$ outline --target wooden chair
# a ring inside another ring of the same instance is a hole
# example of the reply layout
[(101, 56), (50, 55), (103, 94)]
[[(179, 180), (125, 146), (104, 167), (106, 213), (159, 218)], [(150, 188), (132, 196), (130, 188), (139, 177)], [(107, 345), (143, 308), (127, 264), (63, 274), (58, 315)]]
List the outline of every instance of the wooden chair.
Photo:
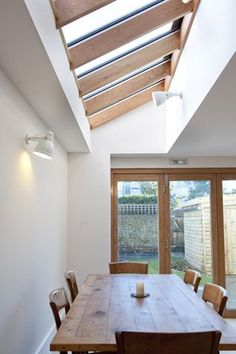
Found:
[[(60, 316), (61, 310), (64, 310), (67, 315), (68, 310), (69, 312), (70, 306), (69, 301), (66, 292), (64, 287), (56, 289), (49, 294), (50, 306), (52, 310), (56, 325), (57, 329), (58, 330), (61, 324), (61, 318)], [(60, 354), (68, 354), (67, 352), (63, 351), (64, 352), (60, 352)], [(82, 353), (76, 352), (71, 352), (74, 354), (80, 354)]]
[(202, 297), (204, 301), (209, 302), (213, 305), (216, 311), (222, 316), (228, 299), (226, 290), (222, 287), (218, 285), (207, 283), (209, 284), (205, 284), (203, 292)]
[(198, 289), (201, 279), (201, 274), (197, 271), (189, 269), (188, 268), (185, 272), (185, 273), (183, 281), (187, 284), (191, 284), (193, 286), (193, 290), (197, 293)]
[(65, 276), (70, 293), (71, 297), (71, 301), (73, 302), (78, 294), (78, 287), (76, 279), (74, 272), (75, 271), (70, 270), (70, 271), (65, 272)]
[(59, 288), (57, 289), (56, 289), (49, 294), (50, 305), (52, 310), (56, 325), (56, 326), (58, 330), (61, 324), (61, 319), (60, 314), (61, 310), (64, 310), (66, 314), (69, 311), (70, 307), (69, 301), (65, 290), (64, 288)]
[(128, 273), (141, 274), (147, 274), (148, 272), (148, 263), (146, 262), (110, 262), (109, 265), (110, 274)]
[(217, 354), (221, 333), (220, 331), (212, 331), (208, 332), (199, 332), (177, 333), (170, 333), (126, 332), (116, 332), (117, 352), (119, 354), (190, 354)]

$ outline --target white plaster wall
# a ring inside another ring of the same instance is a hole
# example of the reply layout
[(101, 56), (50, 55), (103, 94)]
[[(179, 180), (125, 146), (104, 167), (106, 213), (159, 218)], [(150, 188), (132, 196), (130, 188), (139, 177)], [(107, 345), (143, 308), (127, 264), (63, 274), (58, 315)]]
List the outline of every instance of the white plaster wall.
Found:
[(71, 153), (68, 156), (68, 235), (68, 266), (76, 272), (80, 284), (89, 273), (99, 273), (108, 272), (108, 263), (110, 259), (110, 230), (111, 226), (110, 221), (110, 156), (107, 152), (99, 153), (94, 152), (89, 154)]
[(166, 129), (165, 110), (165, 106), (163, 105), (156, 109), (152, 101), (120, 117), (97, 128), (91, 132), (92, 144), (92, 151), (104, 151), (116, 154), (123, 153), (127, 154), (132, 153), (136, 154), (139, 153), (164, 153), (166, 150)]
[(178, 101), (170, 99), (166, 105), (167, 113), (166, 121), (167, 127), (167, 152), (169, 150), (189, 121), (194, 115), (196, 111), (233, 55), (236, 49), (235, 23), (236, 9), (236, 0), (231, 0), (217, 1), (217, 6), (215, 0), (202, 0), (200, 4), (192, 26), (175, 74), (169, 90), (178, 91), (183, 93), (183, 105), (181, 106)]
[[(57, 130), (61, 128), (60, 133), (65, 140), (64, 130), (67, 129), (69, 134), (70, 140), (75, 139), (74, 134), (76, 134), (76, 139), (77, 143), (73, 145), (72, 143), (68, 142), (66, 147), (68, 151), (90, 151), (90, 127), (86, 117), (82, 101), (79, 96), (78, 87), (73, 73), (70, 69), (68, 57), (59, 31), (55, 27), (55, 20), (50, 1), (46, 0), (37, 1), (31, 0), (24, 0), (36, 28), (50, 60), (52, 64), (58, 79), (64, 92), (65, 96), (69, 103), (73, 114), (73, 118), (67, 115), (62, 122), (61, 120), (60, 124), (55, 124)], [(72, 119), (78, 124), (74, 124), (74, 130), (70, 125)]]
[(66, 216), (67, 206), (67, 154), (56, 140), (55, 143), (55, 152), (53, 160), (44, 160), (26, 152), (24, 146), (24, 137), (26, 133), (36, 133), (45, 131), (46, 127), (1, 70), (0, 73), (0, 120), (1, 124), (0, 135), (0, 163), (1, 169), (0, 182), (0, 281), (1, 285), (0, 308), (0, 354), (29, 354), (38, 353), (45, 354), (50, 352), (43, 344), (51, 332), (54, 322), (48, 302), (48, 295), (51, 290), (64, 284), (64, 272), (66, 268), (67, 230)]

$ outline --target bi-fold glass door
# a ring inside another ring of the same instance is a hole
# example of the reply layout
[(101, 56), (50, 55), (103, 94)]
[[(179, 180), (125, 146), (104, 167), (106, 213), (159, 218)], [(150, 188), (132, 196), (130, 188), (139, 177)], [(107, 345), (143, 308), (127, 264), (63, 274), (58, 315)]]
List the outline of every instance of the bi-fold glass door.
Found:
[(162, 193), (163, 189), (162, 184), (162, 176), (152, 174), (152, 175), (139, 174), (137, 175), (120, 175), (116, 177), (115, 183), (113, 183), (113, 192), (114, 196), (113, 205), (113, 225), (112, 260), (117, 260), (122, 261), (126, 260), (131, 261), (147, 261), (149, 264), (149, 273), (157, 273), (164, 271), (163, 266), (164, 260), (162, 256), (161, 248), (163, 243), (160, 239), (160, 235), (163, 235), (163, 228), (162, 223), (163, 219), (161, 206), (163, 206)]
[(149, 261), (149, 273), (173, 273), (182, 278), (186, 268), (191, 268), (200, 271), (202, 277), (200, 292), (206, 282), (213, 282), (226, 287), (229, 297), (225, 314), (227, 316), (236, 317), (236, 169), (184, 169), (169, 169), (153, 170), (129, 170), (124, 173), (122, 170), (113, 170), (112, 175), (112, 261), (120, 260)]
[(219, 174), (217, 178), (219, 194), (219, 205), (218, 214), (219, 232), (221, 236), (220, 259), (220, 283), (226, 288), (228, 297), (226, 315), (229, 317), (236, 317), (236, 174)]
[(165, 176), (167, 185), (167, 191), (165, 203), (167, 204), (167, 211), (166, 215), (168, 227), (168, 231), (166, 235), (167, 240), (166, 243), (168, 246), (166, 250), (166, 265), (168, 272), (173, 273), (182, 278), (187, 268), (198, 270), (202, 275), (201, 288), (207, 283), (212, 282), (216, 277), (216, 273), (213, 268), (213, 258), (216, 264), (217, 244), (213, 249), (213, 225), (212, 221), (215, 216), (214, 202), (215, 194), (215, 181), (214, 176), (204, 174), (198, 175), (177, 173), (179, 174), (168, 174)]

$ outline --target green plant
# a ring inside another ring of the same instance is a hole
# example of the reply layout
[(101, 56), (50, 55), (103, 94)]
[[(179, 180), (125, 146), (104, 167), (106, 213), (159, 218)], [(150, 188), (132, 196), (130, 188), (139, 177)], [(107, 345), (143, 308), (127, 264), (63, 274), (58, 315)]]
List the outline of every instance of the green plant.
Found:
[(157, 196), (153, 195), (128, 195), (130, 196), (125, 196), (118, 198), (118, 203), (121, 204), (157, 204)]
[(172, 257), (172, 262), (171, 266), (176, 270), (181, 271), (185, 271), (186, 269), (191, 268), (191, 266), (190, 264), (185, 258), (181, 259), (176, 257)]

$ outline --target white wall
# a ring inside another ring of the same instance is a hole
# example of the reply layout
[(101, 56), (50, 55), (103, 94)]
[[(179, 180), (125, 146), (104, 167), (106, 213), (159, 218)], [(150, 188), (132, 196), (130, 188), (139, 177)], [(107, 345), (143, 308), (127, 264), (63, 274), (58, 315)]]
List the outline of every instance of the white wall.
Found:
[(174, 77), (169, 90), (183, 92), (183, 103), (182, 107), (171, 98), (166, 105), (167, 113), (166, 121), (167, 127), (167, 152), (169, 150), (189, 121), (193, 118), (195, 113), (219, 76), (222, 72), (236, 50), (235, 22), (236, 10), (236, 0), (231, 0), (217, 1), (217, 7), (215, 0), (205, 0), (201, 1), (188, 38), (181, 57)]
[(26, 152), (24, 146), (24, 137), (26, 133), (36, 133), (45, 131), (46, 127), (36, 115), (20, 93), (14, 87), (1, 70), (0, 72), (0, 120), (1, 124), (0, 135), (0, 163), (1, 169), (0, 182), (0, 281), (1, 285), (0, 332), (1, 354), (23, 354), (42, 353), (47, 354), (48, 350), (40, 347), (50, 332), (54, 323), (48, 301), (48, 295), (51, 290), (64, 284), (63, 274), (66, 268), (67, 230), (66, 216), (67, 206), (67, 154), (56, 140), (55, 145), (55, 152), (53, 160), (44, 160)]
[(108, 271), (107, 265), (110, 259), (110, 164), (110, 155), (107, 153), (98, 153), (94, 152), (89, 154), (71, 153), (68, 156), (68, 267), (75, 270), (80, 283), (84, 280), (87, 274), (92, 273), (102, 273)]
[[(65, 95), (66, 100), (60, 99), (54, 107), (52, 117), (49, 124), (53, 124), (55, 131), (58, 135), (68, 151), (81, 151), (86, 152), (90, 151), (90, 128), (89, 123), (85, 115), (85, 111), (79, 95), (77, 83), (74, 74), (70, 69), (67, 53), (59, 31), (55, 26), (55, 19), (50, 1), (46, 0), (37, 1), (33, 0), (24, 0), (25, 3), (45, 49)], [(46, 65), (36, 73), (41, 77), (37, 81), (41, 80), (42, 72), (46, 73)], [(40, 106), (38, 100), (28, 93), (32, 101), (36, 106)], [(54, 87), (53, 91), (53, 96), (48, 98), (51, 102), (56, 96), (57, 91)], [(68, 101), (71, 112), (64, 113)], [(48, 115), (48, 109), (50, 103), (48, 101), (45, 115)], [(31, 47), (36, 48), (36, 38)], [(15, 1), (11, 0), (15, 10)], [(35, 59), (30, 56), (31, 61)], [(55, 113), (58, 108), (59, 112)], [(32, 32), (32, 28), (28, 31)], [(21, 37), (24, 34), (20, 33)], [(42, 83), (45, 87), (45, 82)], [(59, 106), (62, 102), (62, 107)], [(56, 113), (56, 120), (54, 115)], [(66, 129), (67, 134), (64, 133)], [(19, 18), (22, 20), (22, 16)]]
[(122, 153), (127, 154), (131, 153), (138, 154), (164, 153), (166, 150), (166, 130), (165, 107), (164, 105), (160, 106), (158, 110), (155, 107), (152, 101), (126, 114), (95, 129), (91, 132), (92, 142), (92, 151), (105, 151), (116, 154)]

